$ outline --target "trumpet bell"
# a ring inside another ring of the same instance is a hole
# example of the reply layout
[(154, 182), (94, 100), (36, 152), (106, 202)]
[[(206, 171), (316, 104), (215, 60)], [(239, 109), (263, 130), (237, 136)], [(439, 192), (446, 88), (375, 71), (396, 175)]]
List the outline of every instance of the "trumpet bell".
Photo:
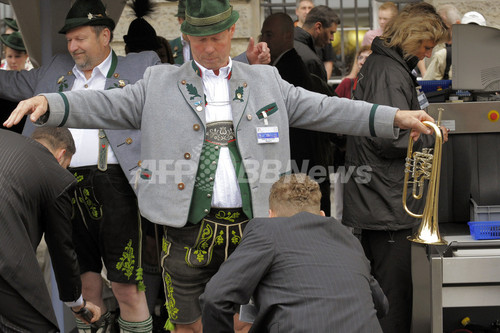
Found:
[(447, 245), (447, 242), (443, 239), (441, 237), (438, 230), (432, 230), (429, 229), (421, 231), (420, 230), (413, 235), (412, 236), (408, 236), (407, 239), (413, 242), (424, 244), (433, 245)]

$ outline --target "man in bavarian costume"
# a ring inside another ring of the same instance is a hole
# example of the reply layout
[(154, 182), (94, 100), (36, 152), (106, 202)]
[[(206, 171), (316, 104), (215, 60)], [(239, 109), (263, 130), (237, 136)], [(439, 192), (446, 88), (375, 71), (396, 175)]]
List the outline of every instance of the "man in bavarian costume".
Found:
[[(102, 282), (101, 273), (103, 261), (107, 271), (107, 275), (120, 308), (119, 323), (124, 332), (147, 332), (152, 330), (152, 321), (148, 310), (142, 281), (140, 228), (141, 220), (137, 210), (136, 196), (128, 179), (140, 166), (140, 130), (114, 131), (71, 129), (77, 148), (69, 169), (77, 178), (78, 183), (74, 198), (73, 237), (80, 266), (84, 298), (99, 306), (105, 318), (111, 317), (102, 300)], [(119, 58), (110, 47), (115, 23), (106, 13), (105, 8), (100, 0), (77, 0), (68, 13), (60, 33), (65, 34), (69, 53), (57, 55), (41, 68), (23, 72), (0, 71), (0, 96), (7, 99), (20, 100), (45, 92), (60, 92), (72, 90), (107, 89), (119, 89), (140, 79), (147, 67), (159, 63), (159, 58), (153, 51), (133, 54)], [(80, 332), (90, 332), (90, 326), (80, 321), (76, 321)], [(23, 134), (30, 135), (33, 129), (31, 122), (27, 122)]]
[[(179, 37), (169, 41), (170, 46), (172, 50), (175, 64), (181, 65), (191, 60), (191, 55), (189, 43), (186, 39), (182, 32)], [(179, 24), (182, 24), (185, 19), (185, 4), (186, 0), (178, 0), (178, 10), (176, 15)]]
[(121, 89), (102, 91), (92, 90), (37, 96), (20, 103), (3, 126), (10, 127), (31, 112), (30, 120), (49, 125), (95, 128), (142, 128), (141, 173), (138, 198), (142, 214), (151, 221), (165, 226), (162, 263), (170, 324), (169, 329), (179, 332), (201, 332), (201, 312), (198, 299), (203, 292), (206, 284), (238, 244), (247, 220), (254, 217), (265, 217), (268, 213), (268, 197), (271, 186), (283, 173), (290, 173), (289, 126), (314, 130), (352, 135), (396, 138), (399, 132), (396, 127), (414, 129), (413, 136), (418, 139), (419, 132), (431, 134), (421, 121), (434, 120), (423, 111), (403, 111), (391, 107), (326, 96), (295, 87), (284, 81), (273, 66), (252, 66), (234, 61), (229, 56), (238, 14), (226, 0), (187, 0), (186, 19), (180, 29), (188, 36), (194, 60), (181, 66), (154, 66), (147, 69), (142, 80)]

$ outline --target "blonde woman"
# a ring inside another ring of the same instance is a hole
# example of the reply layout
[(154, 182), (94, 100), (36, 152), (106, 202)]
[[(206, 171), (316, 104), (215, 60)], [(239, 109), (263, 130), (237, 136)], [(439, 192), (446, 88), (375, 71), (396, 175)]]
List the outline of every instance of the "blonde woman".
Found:
[[(412, 228), (418, 226), (419, 221), (407, 215), (403, 209), (401, 197), (403, 190), (404, 168), (409, 131), (401, 131), (398, 139), (365, 138), (349, 136), (347, 140), (346, 170), (355, 170), (345, 185), (344, 194), (343, 224), (360, 230), (362, 245), (372, 265), (372, 273), (379, 282), (389, 301), (389, 314), (381, 322), (384, 333), (393, 332), (402, 333), (410, 331), (411, 321), (412, 291), (410, 242), (406, 238), (412, 234)], [(378, 104), (390, 104), (402, 109), (420, 110), (425, 106), (418, 103), (417, 82), (412, 72), (418, 61), (430, 56), (435, 45), (449, 39), (446, 26), (431, 4), (423, 2), (406, 6), (386, 28), (381, 36), (374, 39), (371, 47), (373, 51), (359, 73), (354, 98)], [(414, 149), (434, 146), (434, 138), (430, 135), (423, 135), (415, 142)], [(413, 211), (422, 211), (424, 200), (409, 207)], [(447, 139), (447, 131), (443, 134)]]

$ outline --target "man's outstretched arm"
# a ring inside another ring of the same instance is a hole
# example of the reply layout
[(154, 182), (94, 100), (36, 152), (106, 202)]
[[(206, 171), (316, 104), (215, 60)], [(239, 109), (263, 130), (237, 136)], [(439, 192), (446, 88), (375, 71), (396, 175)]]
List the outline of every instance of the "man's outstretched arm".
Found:
[[(47, 111), (49, 110), (49, 105), (46, 97), (42, 96), (35, 96), (35, 97), (22, 101), (18, 105), (3, 125), (9, 128), (19, 123), (25, 115), (30, 115), (29, 118), (32, 122), (36, 122), (43, 116), (44, 116), (39, 123), (44, 123), (48, 117)], [(394, 126), (403, 129), (412, 129), (411, 135), (416, 141), (420, 134), (432, 134), (431, 130), (422, 123), (422, 121), (434, 121), (434, 119), (422, 110), (417, 111), (407, 110), (398, 110), (394, 118)]]

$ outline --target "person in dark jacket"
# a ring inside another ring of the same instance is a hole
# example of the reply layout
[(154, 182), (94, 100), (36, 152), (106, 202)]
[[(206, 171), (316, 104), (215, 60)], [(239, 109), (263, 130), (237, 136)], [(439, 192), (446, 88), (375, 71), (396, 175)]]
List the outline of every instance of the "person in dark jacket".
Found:
[[(306, 89), (334, 96), (334, 91), (327, 84), (327, 74), (324, 63), (316, 50), (326, 46), (332, 41), (340, 20), (334, 10), (326, 6), (322, 5), (313, 8), (307, 14), (304, 25), (295, 27), (293, 46), (299, 56), (315, 82), (316, 87), (321, 80), (324, 84), (319, 90), (315, 88), (311, 89), (307, 88), (306, 83), (299, 75), (300, 67), (290, 67), (285, 70), (291, 72), (296, 72), (292, 81), (283, 76), (283, 67), (276, 65), (283, 78), (296, 86), (300, 86)], [(331, 215), (330, 191), (331, 187), (329, 176), (334, 165), (333, 153), (337, 148), (333, 143), (338, 138), (334, 135), (302, 129), (290, 128), (291, 156), (300, 171), (308, 173), (315, 180), (320, 183), (322, 194), (322, 203), (321, 207), (327, 216)], [(318, 172), (317, 166), (321, 166), (321, 170), (327, 170)]]
[(36, 258), (35, 251), (44, 233), (50, 254), (60, 297), (66, 305), (70, 307), (77, 317), (84, 321), (81, 310), (84, 306), (92, 312), (92, 323), (100, 317), (100, 307), (83, 300), (81, 293), (82, 287), (77, 259), (72, 240), (72, 226), (70, 220), (72, 209), (71, 199), (68, 192), (73, 190), (76, 180), (70, 172), (64, 170), (68, 166), (75, 151), (75, 144), (68, 128), (36, 128), (31, 139), (6, 130), (0, 130), (0, 188), (0, 218), (2, 231), (0, 235), (0, 332), (17, 332), (21, 333), (34, 332), (59, 332), (58, 325), (49, 294)]
[[(294, 47), (294, 28), (292, 19), (285, 13), (274, 13), (266, 18), (261, 29), (261, 40), (267, 43), (271, 53), (271, 64), (277, 68), (282, 78), (295, 86), (327, 95), (332, 95), (332, 91), (324, 80), (309, 71)], [(319, 183), (322, 195), (321, 202), (321, 208), (327, 216), (331, 215), (329, 168), (332, 158), (332, 145), (330, 139), (330, 134), (300, 128), (290, 127), (290, 149), (292, 165), (292, 172), (303, 172), (307, 174)]]
[[(345, 186), (343, 216), (343, 224), (361, 230), (361, 242), (372, 265), (372, 273), (379, 282), (389, 301), (389, 314), (380, 321), (384, 332), (409, 332), (411, 324), (412, 292), (410, 243), (407, 238), (418, 224), (418, 220), (407, 215), (402, 204), (404, 169), (409, 137), (409, 131), (402, 131), (396, 140), (376, 138), (347, 137), (346, 169), (354, 171)], [(418, 110), (426, 106), (419, 104), (416, 78), (410, 73), (420, 60), (430, 56), (433, 48), (436, 44), (447, 40), (448, 33), (445, 25), (433, 6), (426, 3), (420, 3), (408, 6), (391, 23), (380, 38), (375, 38), (372, 45), (372, 53), (358, 75), (358, 84), (354, 94), (355, 99), (376, 103), (393, 105), (400, 108)], [(414, 145), (414, 151), (426, 147), (434, 147), (434, 136), (424, 134)], [(409, 200), (410, 210), (422, 212), (424, 200), (417, 201)], [(443, 135), (447, 140), (447, 130)]]
[(317, 75), (327, 83), (328, 78), (327, 73), (323, 62), (317, 53), (316, 48), (322, 48), (332, 42), (340, 20), (334, 10), (324, 5), (315, 7), (307, 14), (306, 19), (302, 27), (295, 27), (294, 38), (295, 39), (294, 46), (300, 56), (311, 73)]

